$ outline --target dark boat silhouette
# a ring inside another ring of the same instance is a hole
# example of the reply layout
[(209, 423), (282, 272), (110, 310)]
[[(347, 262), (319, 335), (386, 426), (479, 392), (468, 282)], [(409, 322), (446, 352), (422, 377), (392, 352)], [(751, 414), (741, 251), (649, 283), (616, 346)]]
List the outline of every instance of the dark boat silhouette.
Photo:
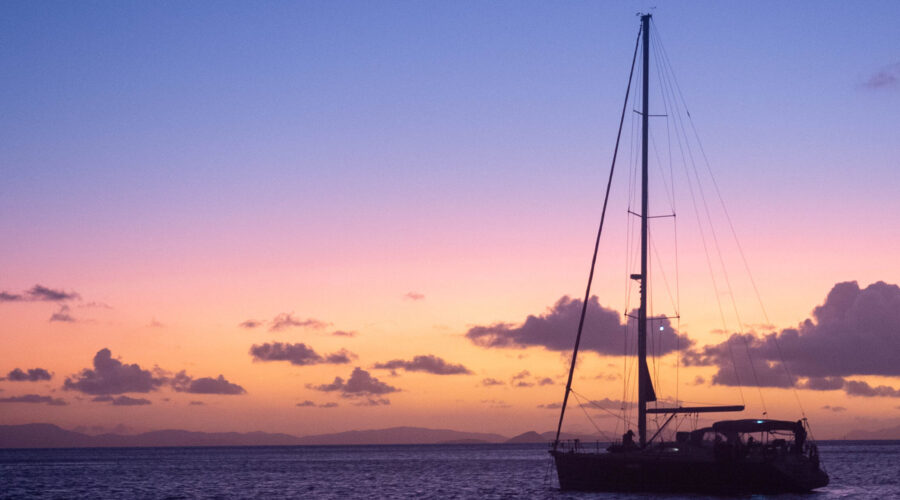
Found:
[[(657, 401), (647, 362), (647, 333), (649, 321), (647, 311), (648, 190), (648, 139), (650, 52), (650, 15), (641, 15), (641, 24), (632, 64), (632, 77), (639, 47), (642, 47), (642, 67), (641, 154), (641, 214), (641, 235), (641, 273), (629, 276), (640, 283), (640, 307), (637, 314), (638, 338), (637, 342), (638, 372), (637, 380), (638, 434), (635, 442), (633, 431), (627, 431), (622, 440), (604, 449), (577, 441), (560, 441), (560, 433), (570, 393), (575, 364), (582, 333), (612, 178), (611, 172), (584, 301), (556, 435), (550, 453), (554, 460), (561, 490), (628, 492), (690, 492), (720, 494), (765, 494), (791, 492), (806, 492), (827, 485), (830, 479), (820, 466), (817, 445), (810, 440), (806, 418), (797, 421), (762, 419), (726, 420), (688, 432), (676, 432), (674, 441), (656, 440), (676, 415), (720, 412), (743, 411), (744, 405), (720, 406), (684, 406), (648, 408), (647, 403)], [(651, 437), (647, 439), (647, 414), (667, 414), (668, 418)], [(627, 93), (612, 162), (614, 167), (629, 94)]]

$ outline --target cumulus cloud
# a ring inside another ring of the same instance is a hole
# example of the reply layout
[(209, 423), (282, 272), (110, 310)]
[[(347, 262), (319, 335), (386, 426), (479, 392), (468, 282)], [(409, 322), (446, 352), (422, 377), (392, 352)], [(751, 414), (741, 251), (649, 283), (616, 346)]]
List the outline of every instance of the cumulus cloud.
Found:
[(98, 396), (92, 399), (93, 402), (109, 402), (114, 406), (135, 406), (150, 405), (152, 401), (142, 398), (132, 398), (124, 395), (116, 397), (109, 396), (108, 394), (103, 396)]
[(421, 293), (413, 291), (409, 292), (404, 295), (404, 299), (414, 301), (424, 300), (425, 299), (425, 295)]
[(279, 331), (295, 327), (302, 327), (316, 329), (327, 327), (329, 324), (313, 318), (302, 319), (294, 318), (292, 313), (281, 313), (272, 320), (269, 327), (269, 331)]
[(207, 394), (236, 395), (245, 394), (246, 390), (239, 385), (229, 382), (221, 374), (216, 378), (207, 377), (195, 378), (186, 374), (186, 371), (182, 370), (175, 375), (169, 382), (175, 391), (196, 394)]
[(870, 89), (900, 88), (900, 63), (895, 63), (881, 69), (872, 75), (863, 85), (863, 87)]
[(93, 369), (84, 369), (80, 373), (66, 378), (62, 387), (66, 390), (73, 390), (92, 395), (99, 395), (118, 394), (131, 392), (144, 393), (156, 390), (165, 382), (164, 378), (154, 376), (151, 371), (143, 369), (138, 364), (125, 364), (118, 360), (113, 358), (109, 349), (104, 348), (97, 352), (93, 360)]
[(307, 400), (296, 404), (297, 407), (313, 407), (317, 405), (311, 400)]
[[(502, 323), (471, 327), (465, 336), (478, 346), (489, 348), (520, 348), (539, 346), (552, 351), (570, 351), (574, 342), (582, 307), (582, 301), (564, 296), (542, 315), (529, 315), (522, 324)], [(622, 338), (625, 324), (620, 321), (621, 314), (613, 310), (602, 307), (595, 295), (589, 299), (581, 345), (581, 349), (608, 355), (623, 355)], [(656, 354), (662, 355), (672, 352), (678, 348), (688, 348), (692, 342), (684, 335), (677, 335), (667, 319), (659, 318), (653, 320), (651, 332), (653, 347), (659, 346)]]
[[(341, 396), (347, 398), (367, 398), (379, 400), (378, 396), (399, 391), (399, 389), (381, 381), (374, 377), (368, 372), (358, 367), (356, 367), (347, 381), (340, 377), (335, 377), (334, 381), (328, 384), (314, 385), (308, 385), (307, 388), (325, 392), (340, 392)], [(380, 404), (389, 404), (389, 401), (385, 399), (386, 403), (377, 403)]]
[(382, 363), (376, 363), (373, 368), (380, 369), (387, 369), (392, 370), (403, 369), (406, 371), (417, 371), (440, 375), (471, 374), (471, 370), (460, 364), (452, 364), (439, 357), (430, 354), (428, 355), (417, 355), (411, 360), (396, 359)]
[(541, 386), (549, 385), (553, 385), (554, 383), (552, 379), (548, 377), (546, 377), (539, 379), (536, 383)]
[[(900, 287), (882, 282), (873, 283), (862, 290), (856, 282), (837, 283), (828, 294), (824, 303), (814, 309), (812, 316), (793, 328), (760, 336), (752, 334), (732, 335), (726, 342), (689, 351), (683, 358), (686, 365), (718, 367), (711, 383), (723, 385), (753, 385), (777, 387), (790, 387), (798, 377), (808, 378), (800, 387), (819, 390), (843, 389), (851, 395), (892, 395), (886, 386), (882, 390), (867, 391), (864, 386), (842, 378), (854, 375), (900, 376), (900, 295)], [(782, 362), (782, 357), (795, 379), (789, 378)], [(751, 357), (756, 371), (755, 378), (750, 361)]]
[(493, 386), (501, 385), (505, 385), (505, 382), (502, 381), (494, 378), (485, 378), (481, 381), (481, 385), (486, 387)]
[[(28, 369), (25, 371), (19, 368), (15, 368), (8, 373), (4, 379), (13, 382), (25, 382), (48, 381), (52, 379), (52, 374), (48, 371), (42, 368), (38, 368)], [(4, 380), (1, 377), (0, 380)]]
[(860, 381), (848, 380), (844, 389), (847, 394), (851, 396), (872, 397), (900, 397), (900, 390), (884, 385), (880, 385), (875, 387), (871, 386), (865, 381)]
[(5, 398), (0, 398), (0, 403), (19, 403), (42, 404), (47, 404), (53, 406), (63, 406), (69, 404), (61, 398), (51, 398), (53, 397), (34, 394), (28, 394), (21, 396), (16, 396)]
[(62, 304), (57, 312), (53, 313), (50, 318), (48, 322), (76, 322), (75, 318), (70, 314), (70, 309), (68, 305)]
[(249, 352), (255, 361), (265, 362), (274, 361), (287, 361), (292, 364), (302, 366), (318, 364), (345, 364), (356, 358), (355, 354), (345, 349), (323, 356), (317, 353), (310, 347), (303, 343), (291, 343), (273, 342), (256, 345), (252, 345)]

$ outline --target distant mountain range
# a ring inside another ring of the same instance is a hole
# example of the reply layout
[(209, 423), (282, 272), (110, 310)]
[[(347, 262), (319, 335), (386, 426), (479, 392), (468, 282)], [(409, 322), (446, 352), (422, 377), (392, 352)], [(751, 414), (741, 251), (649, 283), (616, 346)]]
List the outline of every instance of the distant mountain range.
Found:
[(845, 439), (854, 440), (900, 440), (900, 426), (899, 426), (868, 431), (864, 430), (855, 430), (851, 431), (844, 436)]
[[(397, 444), (468, 444), (491, 443), (546, 443), (553, 439), (555, 433), (547, 432), (540, 434), (532, 431), (510, 438), (497, 434), (464, 432), (442, 429), (433, 429), (414, 427), (397, 427), (384, 429), (355, 431), (299, 437), (287, 434), (258, 432), (242, 433), (233, 432), (223, 433), (213, 433), (178, 430), (162, 430), (133, 435), (110, 434), (90, 435), (64, 429), (52, 424), (35, 423), (22, 425), (0, 425), (0, 448), (56, 448), (79, 447), (159, 447), (182, 446), (281, 446), (304, 445), (374, 445)], [(579, 437), (565, 434), (566, 439)]]

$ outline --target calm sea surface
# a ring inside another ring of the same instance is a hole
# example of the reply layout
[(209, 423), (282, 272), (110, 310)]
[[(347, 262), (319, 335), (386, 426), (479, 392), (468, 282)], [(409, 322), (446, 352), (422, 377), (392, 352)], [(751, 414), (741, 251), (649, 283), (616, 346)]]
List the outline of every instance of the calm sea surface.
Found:
[[(0, 498), (248, 498), (253, 497), (380, 498), (650, 498), (638, 495), (560, 493), (545, 445), (422, 445), (416, 446), (253, 447), (0, 450)], [(886, 442), (820, 442), (821, 459), (831, 477), (831, 485), (811, 495), (781, 496), (777, 498), (829, 499), (836, 498), (900, 498), (900, 441)], [(699, 497), (669, 496), (673, 499)]]

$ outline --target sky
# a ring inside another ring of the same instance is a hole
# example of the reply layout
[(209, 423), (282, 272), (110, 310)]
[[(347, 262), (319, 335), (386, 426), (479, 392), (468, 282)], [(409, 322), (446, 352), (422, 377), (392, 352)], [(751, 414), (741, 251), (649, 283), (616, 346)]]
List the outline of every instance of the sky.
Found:
[[(300, 435), (405, 425), (507, 434), (555, 428), (639, 23), (647, 2), (6, 2), (0, 10), (0, 336), (0, 424), (50, 422), (73, 430), (131, 432), (164, 429), (283, 432)], [(900, 268), (895, 261), (900, 239), (900, 37), (895, 36), (900, 3), (874, 2), (666, 2), (653, 8), (654, 24), (703, 147), (694, 143), (697, 169), (715, 174), (698, 182), (696, 194), (655, 197), (650, 212), (679, 216), (653, 220), (652, 313), (675, 316), (654, 338), (656, 391), (666, 402), (745, 403), (745, 416), (796, 419), (806, 414), (818, 437), (840, 437), (849, 429), (900, 425)], [(580, 356), (573, 388), (605, 409), (569, 412), (565, 430), (623, 433), (623, 423), (611, 416), (634, 391), (624, 313), (636, 306), (636, 289), (627, 279), (635, 232), (628, 213), (636, 115), (629, 110), (588, 315), (588, 347)], [(692, 187), (690, 170), (669, 172), (664, 135), (677, 116), (654, 120), (653, 194)], [(659, 89), (651, 92), (651, 111), (663, 115)], [(694, 206), (703, 188), (712, 216)]]

